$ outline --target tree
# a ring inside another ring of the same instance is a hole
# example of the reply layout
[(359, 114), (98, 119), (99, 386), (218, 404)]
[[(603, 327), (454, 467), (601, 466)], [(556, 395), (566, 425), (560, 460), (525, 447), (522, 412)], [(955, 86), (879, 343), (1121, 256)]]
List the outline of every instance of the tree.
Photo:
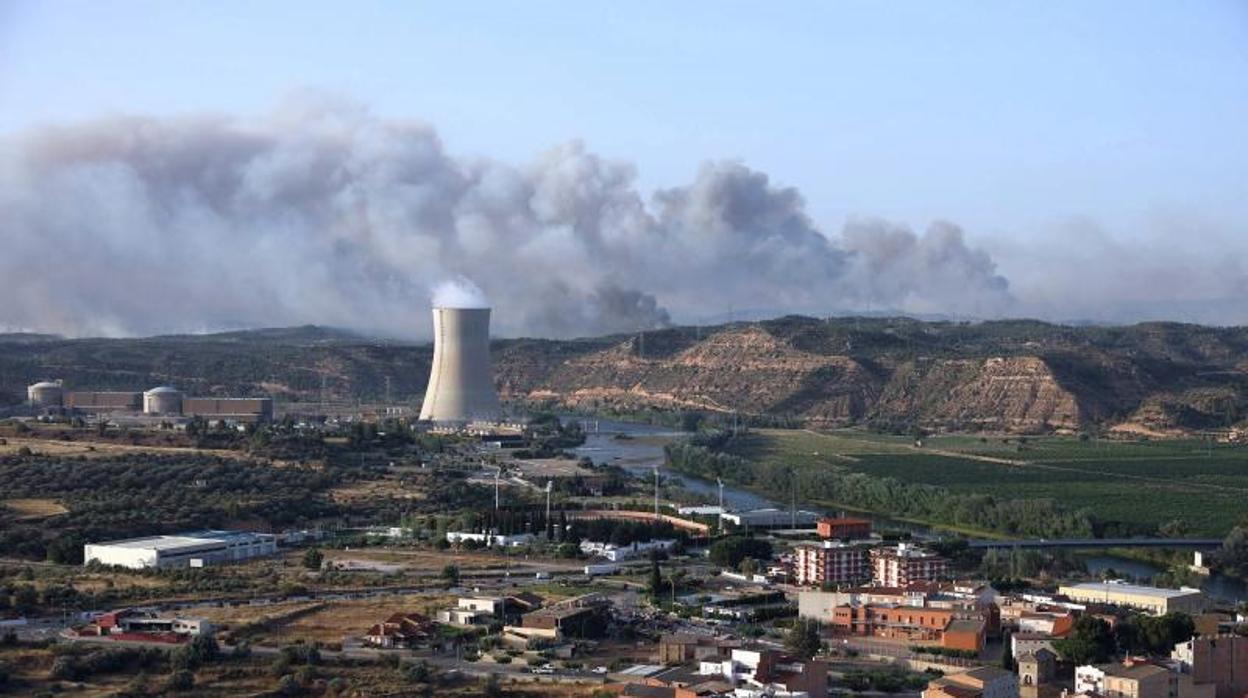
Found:
[(440, 576), (450, 584), (455, 585), (459, 584), (460, 574), (459, 568), (453, 564), (447, 564), (442, 570)]
[(485, 684), (482, 695), (486, 698), (501, 698), (503, 694), (497, 674), (491, 673), (488, 678)]
[(1107, 662), (1115, 651), (1116, 642), (1110, 627), (1106, 621), (1090, 615), (1084, 615), (1077, 620), (1071, 632), (1067, 637), (1053, 642), (1053, 647), (1067, 661), (1077, 665), (1101, 663)]
[(1220, 558), (1227, 573), (1241, 577), (1248, 577), (1248, 528), (1237, 526), (1232, 529), (1223, 542)]
[(808, 659), (818, 653), (822, 646), (819, 621), (812, 619), (799, 618), (795, 619), (785, 639), (785, 648), (796, 655)]
[(314, 547), (307, 550), (303, 557), (302, 563), (305, 568), (313, 570), (319, 570), (324, 560), (324, 554), (317, 548)]
[(651, 596), (657, 599), (662, 591), (662, 578), (657, 551), (653, 549), (650, 551), (651, 567), (649, 585), (648, 589)]
[(746, 579), (752, 579), (754, 575), (758, 572), (760, 566), (758, 561), (752, 558), (747, 558), (742, 560), (739, 566), (740, 572), (748, 578)]
[(410, 666), (407, 671), (407, 680), (413, 683), (428, 683), (432, 677), (429, 667), (425, 662), (421, 661)]
[(166, 688), (171, 691), (184, 691), (191, 690), (194, 686), (195, 682), (194, 675), (191, 671), (185, 670), (178, 670), (171, 674), (166, 682)]
[(1003, 650), (1001, 664), (1002, 669), (1009, 672), (1016, 672), (1017, 666), (1013, 653), (1013, 648), (1010, 635), (1006, 633), (1003, 639)]
[(764, 540), (740, 536), (734, 536), (715, 542), (709, 550), (709, 558), (715, 564), (722, 567), (735, 569), (739, 566), (742, 560), (748, 557), (763, 560), (772, 558), (772, 547), (770, 543)]

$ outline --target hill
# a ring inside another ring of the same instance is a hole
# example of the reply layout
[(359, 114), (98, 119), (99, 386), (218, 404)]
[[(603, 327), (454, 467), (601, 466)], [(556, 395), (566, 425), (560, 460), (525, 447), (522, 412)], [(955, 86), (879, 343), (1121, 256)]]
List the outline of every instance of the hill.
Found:
[[(1091, 425), (1157, 433), (1223, 428), (1241, 422), (1248, 406), (1248, 328), (1218, 328), (1170, 323), (1151, 323), (1120, 327), (1066, 326), (1025, 320), (973, 323), (920, 321), (906, 318), (814, 318), (791, 316), (762, 322), (673, 328), (633, 335), (567, 340), (510, 339), (494, 341), (496, 379), (504, 398), (599, 410), (690, 409), (792, 417), (820, 425), (865, 423), (920, 424), (959, 430), (1079, 430)], [(47, 377), (60, 378), (76, 388), (139, 389), (166, 382), (198, 394), (237, 395), (273, 394), (283, 401), (316, 400), (322, 392), (334, 399), (378, 399), (385, 394), (387, 377), (395, 400), (418, 401), (423, 393), (432, 351), (429, 345), (371, 339), (327, 328), (304, 327), (133, 339), (77, 339), (0, 335), (0, 398), (19, 399), (27, 383)]]

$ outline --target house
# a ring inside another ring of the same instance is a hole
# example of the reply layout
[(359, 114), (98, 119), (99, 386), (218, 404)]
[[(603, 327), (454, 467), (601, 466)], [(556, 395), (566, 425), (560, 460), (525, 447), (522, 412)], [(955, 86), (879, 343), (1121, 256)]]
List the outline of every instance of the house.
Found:
[(1200, 636), (1176, 645), (1170, 657), (1178, 663), (1181, 673), (1190, 676), (1195, 686), (1213, 685), (1217, 698), (1235, 698), (1248, 694), (1248, 637), (1223, 634), (1222, 635)]
[(434, 622), (426, 616), (416, 613), (395, 613), (382, 622), (372, 625), (363, 639), (369, 644), (381, 648), (411, 648), (427, 641), (434, 628)]
[(1054, 680), (1056, 673), (1056, 653), (1044, 647), (1015, 657), (1020, 686), (1026, 688), (1038, 687), (1050, 684)]
[(995, 667), (980, 667), (966, 672), (951, 674), (932, 680), (922, 694), (923, 698), (1016, 698), (1020, 695), (1016, 676), (1012, 673)]
[(521, 592), (513, 595), (464, 597), (459, 598), (455, 608), (438, 611), (438, 622), (460, 626), (488, 625), (492, 621), (508, 622), (536, 609), (541, 606), (541, 598), (528, 592)]
[(727, 656), (733, 648), (740, 645), (735, 641), (717, 639), (690, 633), (675, 633), (663, 635), (660, 640), (659, 647), (659, 662), (663, 664), (681, 664), (691, 661), (699, 661), (705, 659)]
[(200, 618), (173, 617), (161, 616), (154, 613), (126, 609), (100, 614), (88, 625), (78, 630), (79, 635), (109, 636), (119, 639), (136, 639), (141, 640), (147, 637), (154, 639), (184, 639), (188, 637), (213, 634), (216, 628), (210, 621)]
[(732, 696), (788, 696), (794, 698), (815, 696), (824, 697), (827, 692), (828, 664), (822, 661), (796, 659), (773, 649), (751, 648), (733, 648), (728, 658), (704, 659), (699, 664), (698, 674), (719, 677), (736, 687)]
[(526, 613), (521, 618), (520, 625), (505, 626), (505, 633), (513, 637), (527, 641), (536, 640), (560, 640), (566, 637), (577, 638), (593, 638), (601, 634), (607, 622), (606, 613), (611, 601), (600, 594), (592, 593), (570, 599)]
[(1074, 688), (1076, 692), (1099, 694), (1108, 698), (1175, 698), (1178, 694), (1178, 675), (1160, 666), (1146, 662), (1128, 660), (1120, 664), (1094, 665), (1084, 665), (1076, 668)]

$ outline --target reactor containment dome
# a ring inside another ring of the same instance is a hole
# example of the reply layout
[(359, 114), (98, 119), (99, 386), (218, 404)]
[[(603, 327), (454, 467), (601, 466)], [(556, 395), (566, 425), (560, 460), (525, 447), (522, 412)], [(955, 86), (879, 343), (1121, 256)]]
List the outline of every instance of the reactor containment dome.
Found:
[(494, 422), (499, 420), (501, 413), (499, 398), (494, 386), (489, 349), (490, 308), (468, 308), (434, 307), (434, 351), (429, 381), (420, 416), (421, 420), (437, 422)]

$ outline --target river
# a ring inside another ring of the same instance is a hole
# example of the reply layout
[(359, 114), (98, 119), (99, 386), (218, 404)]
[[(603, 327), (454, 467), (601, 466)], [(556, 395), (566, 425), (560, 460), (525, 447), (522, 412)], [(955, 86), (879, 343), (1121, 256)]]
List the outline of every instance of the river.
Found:
[[(663, 478), (679, 479), (685, 490), (717, 500), (717, 483), (674, 471), (666, 467), (663, 446), (666, 442), (688, 434), (660, 426), (600, 419), (585, 420), (591, 429), (596, 423), (597, 431), (588, 431), (585, 444), (573, 450), (578, 457), (588, 457), (598, 464), (614, 464), (639, 477), (650, 478), (656, 467)], [(1083, 558), (1090, 573), (1096, 575), (1110, 567), (1122, 576), (1146, 583), (1163, 569), (1144, 561), (1107, 554), (1094, 554)], [(1206, 577), (1200, 588), (1213, 598), (1237, 604), (1248, 600), (1248, 588), (1243, 581), (1218, 574)], [(724, 503), (730, 509), (745, 510), (771, 507), (785, 509), (790, 505), (778, 503), (751, 491), (725, 484), (723, 489)], [(881, 530), (902, 530), (920, 538), (936, 538), (939, 534), (929, 527), (870, 514), (853, 513), (858, 516), (872, 520), (873, 526)]]

